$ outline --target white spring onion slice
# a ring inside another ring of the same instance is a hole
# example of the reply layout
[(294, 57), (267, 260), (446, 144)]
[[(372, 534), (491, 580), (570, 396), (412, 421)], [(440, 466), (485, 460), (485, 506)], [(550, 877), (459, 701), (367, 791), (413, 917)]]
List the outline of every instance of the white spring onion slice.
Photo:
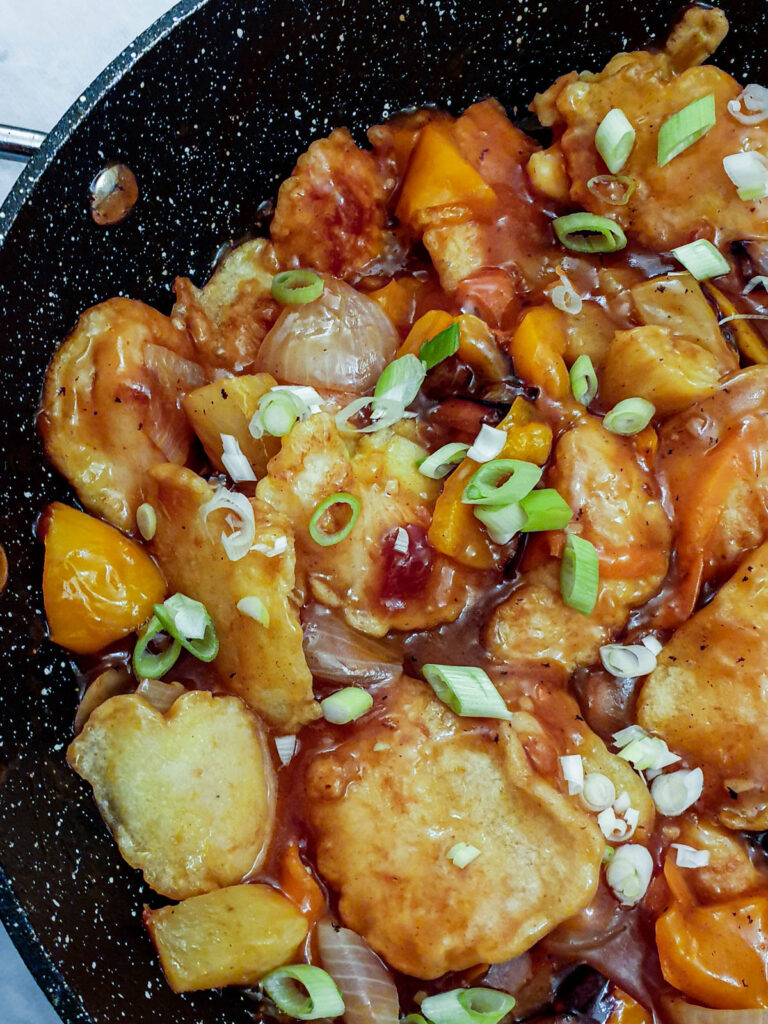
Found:
[(151, 541), (156, 533), (157, 523), (157, 516), (154, 507), (148, 503), (143, 503), (137, 508), (136, 515), (136, 520), (138, 529), (144, 540)]
[(597, 552), (593, 545), (585, 539), (572, 534), (567, 534), (561, 561), (560, 579), (561, 593), (565, 604), (585, 615), (590, 615), (596, 603), (599, 589), (599, 562)]
[[(424, 364), (416, 355), (406, 354), (390, 363), (384, 370), (379, 378), (374, 389), (374, 399), (384, 398), (399, 403), (404, 410), (414, 401), (426, 376), (426, 368)], [(375, 411), (378, 403), (374, 403)]]
[(672, 254), (689, 272), (698, 281), (706, 280), (729, 272), (730, 268), (728, 262), (715, 246), (707, 239), (698, 239), (693, 242), (671, 249)]
[(221, 532), (221, 541), (228, 558), (232, 561), (238, 561), (246, 555), (254, 543), (256, 534), (254, 513), (249, 499), (241, 493), (230, 491), (222, 486), (218, 486), (213, 495), (200, 509), (204, 522), (215, 510), (224, 509), (229, 511), (233, 514), (227, 517), (227, 522), (232, 533)]
[(710, 852), (707, 850), (700, 850), (684, 844), (673, 843), (672, 846), (677, 851), (676, 858), (677, 865), (683, 868), (696, 868), (708, 866), (710, 861)]
[(230, 478), (235, 482), (243, 482), (256, 481), (257, 477), (241, 448), (235, 435), (221, 434), (222, 452), (221, 461)]
[[(636, 179), (623, 175), (595, 175), (587, 181), (587, 188), (597, 199), (610, 205), (621, 206), (627, 205), (638, 184)], [(622, 192), (617, 192), (620, 186)]]
[(621, 748), (627, 745), (632, 741), (649, 735), (640, 725), (633, 724), (613, 734), (613, 741), (617, 748)]
[(283, 765), (290, 763), (296, 751), (298, 743), (298, 738), (294, 735), (275, 736), (275, 744), (279, 759)]
[(349, 686), (327, 697), (320, 702), (324, 718), (331, 723), (342, 725), (356, 720), (369, 711), (373, 704), (373, 699), (371, 694), (359, 687)]
[(595, 143), (597, 149), (611, 173), (616, 174), (623, 167), (631, 152), (635, 142), (636, 132), (624, 113), (620, 108), (613, 108), (605, 115), (596, 132)]
[(582, 792), (584, 784), (584, 774), (583, 761), (581, 755), (565, 755), (560, 757), (559, 760), (564, 779), (568, 786), (568, 792), (571, 796)]
[(344, 1024), (397, 1024), (399, 1013), (399, 1000), (397, 988), (390, 972), (362, 938), (350, 929), (337, 926), (327, 917), (318, 923), (316, 931), (317, 944), (322, 964), (336, 982), (345, 1004)]
[(345, 1005), (336, 984), (327, 972), (313, 965), (298, 964), (274, 969), (262, 979), (262, 986), (269, 997), (281, 1011), (298, 1020), (314, 1020), (341, 1016), (345, 1010)]
[(644, 429), (651, 421), (655, 413), (655, 408), (653, 404), (642, 398), (634, 397), (620, 401), (606, 414), (602, 421), (603, 427), (611, 432), (624, 436), (634, 435)]
[(479, 463), (487, 463), (496, 458), (502, 451), (507, 439), (506, 431), (483, 424), (472, 445), (467, 452), (467, 457)]
[(748, 294), (756, 288), (761, 287), (768, 291), (768, 276), (764, 275), (757, 275), (752, 277), (743, 290), (744, 295)]
[(463, 842), (458, 842), (446, 853), (447, 858), (453, 862), (457, 868), (462, 869), (467, 866), (480, 855), (481, 851), (476, 847), (470, 844)]
[(498, 507), (489, 507), (475, 506), (473, 511), (476, 518), (485, 525), (489, 535), (494, 542), (500, 544), (508, 544), (528, 521), (528, 516), (520, 503), (513, 502), (507, 505)]
[(585, 407), (589, 406), (596, 396), (598, 389), (598, 379), (591, 358), (585, 354), (581, 354), (574, 362), (570, 369), (569, 374), (571, 389), (574, 399)]
[(511, 720), (512, 717), (503, 699), (485, 671), (477, 667), (425, 664), (422, 670), (425, 679), (433, 689), (439, 699), (460, 716)]
[(768, 195), (768, 161), (764, 155), (754, 151), (738, 152), (723, 158), (723, 168), (730, 179), (736, 187), (739, 198), (746, 201), (764, 198)]
[(623, 790), (613, 803), (613, 810), (619, 815), (624, 815), (629, 810), (631, 801), (629, 794), (626, 790)]
[(324, 401), (322, 397), (314, 387), (302, 385), (276, 385), (271, 388), (271, 392), (286, 392), (291, 394), (301, 401), (307, 407), (309, 415), (315, 414), (323, 409)]
[(270, 623), (270, 617), (268, 609), (261, 598), (255, 595), (251, 595), (243, 598), (238, 601), (236, 606), (238, 611), (247, 616), (257, 621), (265, 627), (269, 627)]
[(575, 315), (581, 312), (583, 304), (581, 296), (577, 293), (568, 277), (558, 269), (556, 272), (559, 278), (561, 283), (550, 290), (550, 299), (555, 308), (570, 315)]
[[(757, 84), (749, 84), (736, 99), (729, 101), (727, 107), (729, 113), (742, 124), (750, 125), (757, 124), (768, 118), (768, 89)], [(744, 108), (748, 113), (742, 112), (742, 103)]]
[(487, 988), (478, 987), (465, 989), (455, 989), (425, 998), (421, 1004), (421, 1010), (425, 1017), (434, 1024), (497, 1024), (508, 1014), (515, 1004), (514, 997), (503, 992)]
[(518, 502), (532, 490), (540, 480), (543, 470), (533, 463), (510, 459), (495, 459), (480, 466), (469, 480), (460, 500), (465, 504), (497, 507)]
[(653, 871), (653, 860), (648, 850), (639, 844), (627, 844), (616, 849), (606, 868), (606, 880), (621, 904), (625, 906), (632, 906), (638, 903), (647, 890)]
[(620, 750), (619, 756), (630, 763), (638, 771), (643, 771), (648, 769), (657, 770), (662, 769), (679, 761), (680, 757), (670, 751), (665, 741), (660, 738), (646, 735), (631, 741)]
[(701, 795), (703, 788), (703, 771), (699, 768), (691, 770), (682, 770), (658, 776), (651, 785), (651, 795), (658, 811), (665, 816), (676, 816), (681, 814), (696, 802)]
[(627, 831), (625, 835), (625, 840), (631, 838), (635, 833), (639, 820), (639, 811), (633, 807), (629, 807), (624, 813), (624, 817), (627, 827)]
[(600, 649), (600, 655), (603, 666), (610, 674), (618, 678), (633, 678), (648, 674), (656, 668), (656, 658), (653, 652), (643, 643), (623, 646), (618, 644), (611, 644), (603, 645)]
[(393, 545), (393, 550), (401, 554), (407, 554), (409, 550), (410, 540), (408, 532), (402, 527), (398, 527)]
[(715, 95), (709, 94), (694, 101), (667, 119), (662, 125), (658, 135), (657, 160), (659, 167), (663, 167), (673, 159), (704, 136), (716, 123)]
[(521, 529), (523, 533), (563, 529), (571, 520), (573, 516), (572, 510), (556, 489), (549, 488), (540, 488), (532, 491), (520, 500), (519, 504), (527, 519)]
[[(343, 433), (372, 433), (386, 428), (398, 422), (403, 416), (405, 410), (403, 404), (387, 396), (376, 398), (372, 396), (365, 396), (354, 400), (336, 414), (334, 418), (337, 429)], [(368, 406), (372, 406), (373, 414), (369, 425), (362, 427), (356, 427), (351, 424), (350, 420)]]
[(622, 821), (616, 814), (612, 806), (601, 811), (597, 816), (597, 822), (603, 835), (608, 841), (613, 842), (622, 840), (627, 834), (628, 828), (626, 822)]
[(428, 478), (437, 480), (447, 476), (455, 466), (465, 458), (469, 450), (469, 446), (465, 444), (454, 442), (445, 445), (419, 463), (419, 471)]
[(255, 551), (264, 555), (269, 558), (278, 556), (286, 552), (288, 548), (288, 537), (281, 535), (268, 542), (260, 541), (253, 544), (251, 550)]
[(582, 799), (587, 808), (594, 812), (600, 812), (612, 807), (616, 798), (615, 785), (605, 774), (595, 772), (586, 774), (582, 791)]
[(651, 635), (647, 635), (641, 639), (641, 643), (656, 657), (661, 653), (663, 646), (657, 638)]

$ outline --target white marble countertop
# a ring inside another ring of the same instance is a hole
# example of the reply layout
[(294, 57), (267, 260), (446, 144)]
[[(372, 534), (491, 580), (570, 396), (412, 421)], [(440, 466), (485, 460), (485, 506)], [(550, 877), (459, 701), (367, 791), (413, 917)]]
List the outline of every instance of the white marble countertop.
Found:
[[(174, 5), (172, 0), (56, 0), (0, 0), (0, 123), (47, 131), (53, 127), (69, 106), (108, 63), (161, 14)], [(0, 924), (0, 1003), (2, 1024), (60, 1024), (59, 1018), (35, 984)], [(0, 202), (5, 198), (24, 165), (0, 160)]]

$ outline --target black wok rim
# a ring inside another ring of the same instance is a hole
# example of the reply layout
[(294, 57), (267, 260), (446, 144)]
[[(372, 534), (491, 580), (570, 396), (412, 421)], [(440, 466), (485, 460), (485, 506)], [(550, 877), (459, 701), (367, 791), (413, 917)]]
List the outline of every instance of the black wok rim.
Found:
[[(123, 50), (79, 96), (47, 136), (41, 148), (27, 164), (0, 209), (0, 247), (19, 214), (32, 197), (35, 187), (45, 172), (56, 161), (60, 149), (74, 131), (132, 67), (179, 24), (207, 4), (210, 0), (180, 0)], [(0, 918), (22, 960), (64, 1024), (92, 1024), (92, 1019), (40, 943), (23, 910), (7, 877), (0, 870)]]

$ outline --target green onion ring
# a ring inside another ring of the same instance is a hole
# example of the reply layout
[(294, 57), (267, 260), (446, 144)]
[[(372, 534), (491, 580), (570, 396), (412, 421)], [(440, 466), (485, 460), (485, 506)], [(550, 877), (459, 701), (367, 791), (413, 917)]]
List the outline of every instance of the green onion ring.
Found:
[(315, 1020), (323, 1018), (335, 1018), (344, 1013), (345, 1007), (342, 997), (335, 982), (327, 972), (316, 966), (305, 964), (298, 964), (283, 967), (273, 970), (262, 979), (262, 986), (269, 997), (281, 1011), (298, 1020)]
[(556, 235), (563, 246), (573, 251), (588, 253), (605, 253), (614, 252), (624, 248), (628, 241), (620, 226), (608, 218), (585, 212), (579, 212), (556, 218), (552, 223)]
[(496, 459), (480, 466), (475, 472), (468, 482), (461, 499), (464, 504), (498, 507), (518, 502), (534, 488), (542, 476), (542, 469), (533, 463), (511, 459)]
[[(351, 532), (359, 516), (361, 508), (361, 502), (358, 497), (346, 492), (338, 492), (323, 500), (315, 509), (309, 523), (309, 532), (312, 539), (321, 546), (333, 546), (344, 540)], [(348, 522), (334, 533), (329, 534), (322, 530), (319, 524), (322, 517), (329, 509), (337, 504), (350, 506), (351, 512)]]
[(282, 304), (304, 304), (314, 301), (322, 295), (324, 288), (323, 279), (314, 271), (307, 269), (297, 269), (279, 273), (272, 278), (271, 293), (274, 299)]
[(174, 637), (172, 645), (160, 654), (152, 654), (148, 652), (147, 648), (152, 639), (159, 633), (163, 631), (163, 625), (155, 614), (150, 620), (144, 632), (140, 635), (133, 653), (132, 661), (134, 673), (138, 678), (147, 678), (158, 679), (165, 675), (175, 664), (181, 652), (181, 643)]

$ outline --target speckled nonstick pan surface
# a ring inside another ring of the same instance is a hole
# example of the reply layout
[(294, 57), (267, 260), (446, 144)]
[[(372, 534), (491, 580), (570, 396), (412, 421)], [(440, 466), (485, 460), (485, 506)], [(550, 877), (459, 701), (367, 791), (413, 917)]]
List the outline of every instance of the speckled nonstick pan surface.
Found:
[[(642, 44), (671, 25), (679, 5), (668, 0), (640, 0), (624, 5), (612, 0), (486, 0), (480, 3), (451, 0), (337, 0), (323, 3), (273, 0), (185, 0), (136, 41), (80, 98), (31, 162), (0, 213), (1, 454), (0, 537), (10, 563), (10, 585), (0, 600), (2, 654), (0, 704), (0, 914), (30, 968), (67, 1024), (237, 1024), (252, 1019), (253, 1005), (234, 992), (175, 997), (167, 987), (139, 919), (143, 902), (161, 903), (122, 861), (85, 787), (64, 764), (76, 703), (75, 673), (63, 653), (46, 641), (40, 587), (42, 552), (34, 537), (35, 519), (48, 500), (70, 497), (67, 486), (47, 468), (35, 428), (35, 414), (44, 368), (57, 342), (71, 329), (81, 309), (115, 294), (129, 294), (169, 311), (173, 276), (184, 273), (202, 284), (221, 244), (253, 231), (260, 203), (271, 196), (311, 140), (345, 124), (362, 140), (364, 128), (404, 106), (435, 103), (457, 111), (481, 96), (496, 94), (513, 114), (561, 71), (598, 67), (616, 51)], [(733, 28), (717, 62), (749, 81), (761, 80), (768, 33), (767, 0), (723, 0)], [(140, 181), (140, 200), (131, 217), (114, 228), (98, 228), (88, 215), (88, 184), (107, 159), (127, 162)]]

